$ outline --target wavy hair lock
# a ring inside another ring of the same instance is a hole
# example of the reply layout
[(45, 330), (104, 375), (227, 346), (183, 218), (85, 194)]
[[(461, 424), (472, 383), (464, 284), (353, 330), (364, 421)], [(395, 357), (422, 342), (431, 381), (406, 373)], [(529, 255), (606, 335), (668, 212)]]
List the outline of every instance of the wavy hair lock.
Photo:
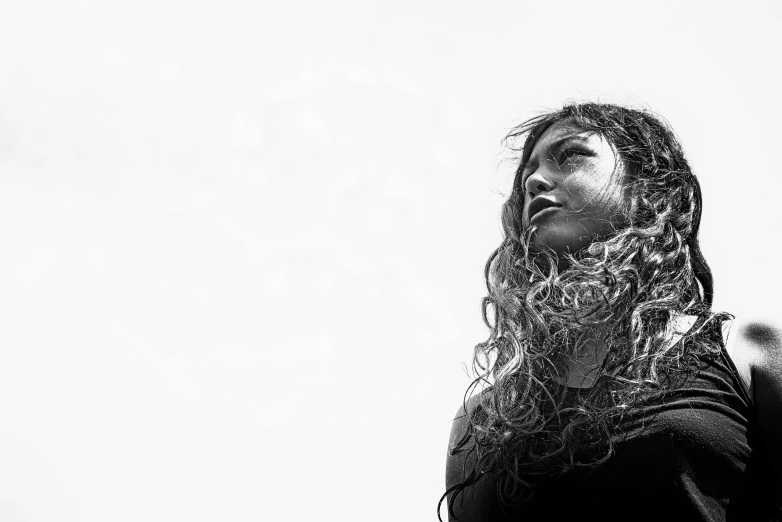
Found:
[[(697, 241), (702, 209), (701, 189), (670, 126), (650, 112), (604, 103), (574, 103), (524, 122), (508, 134), (503, 143), (520, 156), (511, 193), (501, 210), (503, 240), (484, 266), (487, 294), (482, 303), (483, 319), (490, 332), (486, 340), (476, 345), (473, 362), (475, 379), (465, 394), (464, 408), (469, 418), (469, 429), (450, 452), (476, 451), (477, 464), (464, 481), (445, 492), (439, 503), (447, 497), (451, 516), (456, 498), (485, 474), (495, 474), (502, 501), (524, 502), (542, 477), (559, 474), (578, 466), (597, 466), (609, 458), (613, 450), (610, 437), (623, 413), (646, 394), (663, 388), (671, 374), (690, 372), (700, 360), (718, 353), (719, 345), (702, 334), (697, 343), (686, 343), (689, 337), (700, 335), (707, 323), (719, 323), (731, 315), (712, 313), (713, 277)], [(531, 252), (530, 229), (524, 229), (521, 219), (524, 201), (522, 172), (538, 139), (553, 124), (565, 121), (584, 131), (597, 133), (608, 142), (625, 167), (620, 182), (629, 195), (629, 220), (608, 237), (594, 240), (585, 250), (566, 255), (565, 269), (552, 252)], [(573, 354), (599, 330), (604, 337), (607, 353), (594, 385), (567, 403), (567, 387), (562, 386), (563, 357)], [(700, 327), (673, 344), (675, 321), (678, 315), (698, 315)], [(468, 398), (481, 387), (473, 408), (468, 408)]]

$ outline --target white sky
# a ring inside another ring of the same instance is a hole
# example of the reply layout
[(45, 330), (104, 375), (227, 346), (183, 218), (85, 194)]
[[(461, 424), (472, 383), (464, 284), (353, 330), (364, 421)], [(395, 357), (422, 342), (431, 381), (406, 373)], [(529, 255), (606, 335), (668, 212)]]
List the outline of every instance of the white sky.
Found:
[(782, 164), (780, 160), (782, 9), (779, 2), (611, 2), (416, 3), (318, 2), (103, 2), (5, 2), (0, 13), (0, 264), (0, 521), (435, 520), (435, 505), (442, 491), (448, 428), (469, 380), (461, 368), (486, 332), (480, 320), (483, 263), (500, 240), (499, 207), (510, 184), (512, 166), (501, 161), (500, 140), (512, 125), (573, 98), (645, 104), (665, 117), (679, 134), (704, 191), (703, 246), (717, 281), (716, 307), (740, 314), (778, 315), (779, 277), (763, 277), (776, 263)]

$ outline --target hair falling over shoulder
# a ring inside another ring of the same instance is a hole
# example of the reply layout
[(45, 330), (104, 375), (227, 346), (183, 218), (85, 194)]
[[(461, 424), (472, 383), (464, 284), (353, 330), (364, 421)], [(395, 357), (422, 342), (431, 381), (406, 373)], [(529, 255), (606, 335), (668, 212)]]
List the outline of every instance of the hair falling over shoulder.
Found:
[[(470, 428), (450, 451), (454, 454), (473, 444), (478, 463), (464, 481), (445, 492), (451, 514), (455, 499), (487, 473), (496, 474), (500, 497), (507, 502), (523, 502), (541, 476), (556, 475), (576, 466), (597, 466), (612, 455), (610, 434), (616, 420), (644, 394), (661, 388), (673, 372), (688, 372), (701, 358), (713, 355), (720, 347), (715, 342), (684, 343), (687, 337), (698, 334), (705, 325), (731, 316), (712, 313), (713, 279), (697, 240), (701, 211), (701, 191), (675, 135), (661, 119), (648, 112), (602, 103), (580, 103), (528, 120), (506, 136), (506, 145), (520, 156), (513, 189), (502, 210), (503, 243), (491, 254), (485, 268), (487, 294), (482, 303), (483, 316), (490, 336), (474, 348), (473, 370), (476, 377), (464, 397)], [(521, 216), (524, 197), (520, 176), (537, 138), (552, 124), (565, 120), (605, 138), (625, 165), (623, 181), (630, 193), (630, 223), (575, 255), (567, 255), (566, 269), (553, 253), (530, 249), (531, 229), (523, 230)], [(599, 329), (608, 351), (594, 385), (580, 394), (576, 401), (564, 401), (568, 388), (558, 384), (564, 376), (561, 358), (574, 353)], [(675, 319), (680, 313), (702, 317), (701, 328), (673, 344)], [(478, 392), (477, 407), (467, 410), (467, 398)], [(578, 450), (589, 447), (589, 460), (580, 460)]]

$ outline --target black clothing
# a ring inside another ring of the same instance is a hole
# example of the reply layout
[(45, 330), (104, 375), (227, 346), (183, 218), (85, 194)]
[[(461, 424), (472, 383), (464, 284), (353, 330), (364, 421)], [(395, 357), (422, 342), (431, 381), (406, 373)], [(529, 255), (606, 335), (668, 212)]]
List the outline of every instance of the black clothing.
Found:
[[(746, 386), (740, 379), (735, 366), (728, 356), (718, 326), (706, 327), (701, 335), (709, 335), (723, 346), (719, 356), (701, 363), (698, 371), (643, 399), (624, 415), (612, 436), (614, 454), (604, 463), (595, 468), (575, 468), (558, 477), (547, 478), (535, 486), (533, 497), (519, 506), (486, 506), (493, 514), (490, 519), (514, 521), (653, 521), (724, 521), (771, 520), (761, 514), (760, 499), (771, 499), (771, 476), (758, 452), (757, 423)], [(700, 333), (686, 342), (698, 342)]]

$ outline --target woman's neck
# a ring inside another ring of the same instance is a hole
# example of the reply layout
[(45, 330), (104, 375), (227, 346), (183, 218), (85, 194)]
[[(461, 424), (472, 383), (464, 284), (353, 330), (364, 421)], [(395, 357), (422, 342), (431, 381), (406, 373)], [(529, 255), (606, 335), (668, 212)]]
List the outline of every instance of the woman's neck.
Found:
[[(593, 386), (600, 374), (600, 369), (608, 352), (605, 340), (605, 335), (596, 334), (584, 342), (575, 353), (565, 357), (562, 365), (564, 372), (563, 377), (554, 379), (560, 384), (573, 388), (589, 388)], [(692, 327), (698, 317), (687, 315), (677, 315), (674, 320), (674, 332), (669, 344), (671, 346), (678, 342)]]
[(588, 388), (593, 386), (599, 375), (602, 364), (607, 354), (607, 347), (605, 341), (605, 336), (601, 336), (597, 335), (585, 341), (583, 345), (576, 350), (576, 353), (565, 356), (562, 362), (564, 373), (564, 378), (555, 379), (561, 384), (574, 388)]

